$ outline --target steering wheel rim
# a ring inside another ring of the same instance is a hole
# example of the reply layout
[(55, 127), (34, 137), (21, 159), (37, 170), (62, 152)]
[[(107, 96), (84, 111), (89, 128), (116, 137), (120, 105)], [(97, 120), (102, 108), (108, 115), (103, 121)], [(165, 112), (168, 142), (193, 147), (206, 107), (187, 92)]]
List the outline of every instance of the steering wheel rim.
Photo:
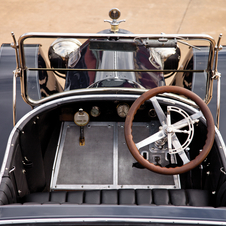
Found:
[[(125, 127), (124, 131), (125, 137), (126, 142), (129, 149), (134, 158), (142, 165), (146, 168), (154, 172), (162, 174), (171, 175), (179, 174), (184, 173), (194, 168), (200, 164), (206, 158), (210, 151), (212, 147), (214, 141), (215, 133), (215, 127), (213, 118), (211, 113), (208, 107), (205, 103), (199, 96), (187, 89), (179, 87), (173, 86), (162, 86), (150, 90), (141, 95), (131, 106), (126, 118), (125, 123)], [(199, 107), (206, 120), (207, 128), (207, 134), (205, 143), (202, 150), (196, 158), (185, 164), (174, 168), (168, 168), (155, 165), (144, 158), (139, 152), (133, 140), (132, 131), (132, 123), (135, 115), (140, 106), (147, 100), (157, 95), (163, 93), (171, 93), (183, 95), (194, 101)]]

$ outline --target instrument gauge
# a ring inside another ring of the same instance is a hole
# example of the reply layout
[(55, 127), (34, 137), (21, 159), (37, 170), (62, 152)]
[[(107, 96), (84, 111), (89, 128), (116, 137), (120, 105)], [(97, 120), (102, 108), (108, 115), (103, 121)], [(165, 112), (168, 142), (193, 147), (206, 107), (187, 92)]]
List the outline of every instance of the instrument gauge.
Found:
[(117, 113), (121, 118), (125, 118), (127, 116), (129, 109), (130, 108), (128, 104), (124, 103), (123, 104), (119, 104), (117, 107)]
[(90, 112), (91, 116), (94, 117), (98, 117), (100, 114), (100, 110), (98, 106), (93, 106)]
[(88, 124), (89, 120), (89, 114), (86, 112), (82, 110), (84, 109), (80, 108), (78, 112), (75, 113), (74, 117), (74, 121), (76, 125), (81, 126), (86, 126)]

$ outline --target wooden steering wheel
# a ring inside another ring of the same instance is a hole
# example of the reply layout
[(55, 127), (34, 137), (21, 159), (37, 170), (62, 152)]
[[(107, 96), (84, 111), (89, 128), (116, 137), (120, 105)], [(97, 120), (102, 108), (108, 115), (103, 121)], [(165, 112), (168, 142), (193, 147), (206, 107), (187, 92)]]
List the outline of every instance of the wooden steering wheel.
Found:
[[(157, 173), (164, 174), (171, 174), (169, 175), (180, 174), (186, 172), (196, 167), (206, 158), (210, 151), (212, 147), (214, 141), (215, 133), (215, 127), (213, 118), (211, 113), (208, 107), (202, 99), (194, 93), (184, 88), (173, 86), (162, 86), (150, 90), (141, 95), (133, 104), (130, 109), (127, 115), (125, 122), (125, 137), (127, 145), (131, 153), (136, 160), (142, 165), (146, 168)], [(140, 106), (150, 98), (154, 107), (161, 125), (160, 131), (153, 135), (136, 144), (134, 143), (132, 133), (132, 123), (135, 115)], [(167, 109), (167, 117), (165, 114), (159, 104), (155, 96), (164, 93), (171, 93), (183, 95), (194, 101), (198, 106), (201, 112), (191, 115), (185, 114), (184, 118), (175, 124), (171, 124), (170, 114)], [(173, 167), (168, 168), (159, 166), (154, 164), (150, 162), (141, 155), (138, 149), (149, 144), (163, 138), (167, 138), (168, 148), (169, 153), (172, 154), (178, 153), (183, 162), (184, 165), (173, 168)], [(207, 135), (205, 143), (202, 150), (196, 158), (190, 161), (187, 156), (184, 150), (185, 149), (183, 145), (181, 145), (176, 135), (176, 132), (183, 132), (188, 134), (188, 141), (186, 147), (191, 143), (192, 137), (192, 127), (195, 122), (202, 116), (202, 113), (206, 119), (207, 131)], [(186, 126), (188, 126), (188, 131), (182, 130), (181, 129)]]

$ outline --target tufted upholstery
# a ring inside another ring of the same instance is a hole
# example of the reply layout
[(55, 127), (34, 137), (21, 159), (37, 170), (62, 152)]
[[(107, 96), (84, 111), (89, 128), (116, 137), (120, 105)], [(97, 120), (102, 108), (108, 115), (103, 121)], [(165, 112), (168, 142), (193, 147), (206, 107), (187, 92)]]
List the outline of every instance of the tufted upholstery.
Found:
[(22, 204), (26, 205), (33, 204), (93, 204), (124, 205), (161, 205), (192, 206), (210, 206), (210, 198), (208, 192), (204, 190), (188, 189), (135, 189), (122, 189), (116, 190), (89, 190), (79, 191), (81, 190), (73, 191), (56, 191), (40, 193), (33, 193), (28, 195), (23, 198)]

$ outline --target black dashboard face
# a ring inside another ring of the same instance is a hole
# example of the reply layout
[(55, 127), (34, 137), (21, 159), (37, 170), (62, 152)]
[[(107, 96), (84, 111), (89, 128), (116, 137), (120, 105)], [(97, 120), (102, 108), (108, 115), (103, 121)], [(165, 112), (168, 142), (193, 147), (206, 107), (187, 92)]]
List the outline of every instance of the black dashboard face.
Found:
[[(61, 111), (60, 116), (61, 120), (63, 120), (63, 118), (67, 118), (73, 120), (73, 115), (81, 108), (86, 112), (88, 113), (90, 117), (90, 121), (107, 121), (124, 122), (130, 107), (133, 103), (133, 101), (120, 101), (116, 100), (114, 101), (90, 101), (77, 103), (68, 105), (61, 108), (60, 111)], [(150, 102), (148, 103), (144, 103), (137, 112), (135, 116), (134, 121), (145, 122), (153, 120), (157, 120), (157, 116), (153, 107), (151, 103)]]

